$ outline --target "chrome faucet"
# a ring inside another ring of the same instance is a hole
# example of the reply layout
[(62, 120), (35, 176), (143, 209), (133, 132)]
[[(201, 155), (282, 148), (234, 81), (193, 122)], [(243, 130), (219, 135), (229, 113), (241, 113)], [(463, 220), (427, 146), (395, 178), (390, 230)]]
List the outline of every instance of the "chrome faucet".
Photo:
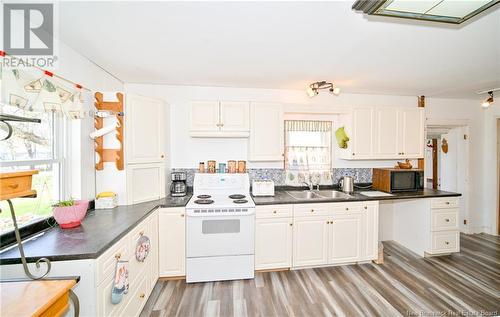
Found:
[(314, 188), (314, 186), (312, 182), (310, 183), (308, 183), (304, 181), (302, 183), (307, 185), (308, 186), (310, 191), (312, 191)]

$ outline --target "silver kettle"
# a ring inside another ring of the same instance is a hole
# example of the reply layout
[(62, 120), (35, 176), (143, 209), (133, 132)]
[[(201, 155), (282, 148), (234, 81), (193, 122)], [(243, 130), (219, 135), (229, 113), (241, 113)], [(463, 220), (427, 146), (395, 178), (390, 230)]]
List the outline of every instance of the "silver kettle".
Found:
[(339, 181), (338, 185), (342, 191), (342, 192), (350, 194), (354, 192), (354, 178), (350, 176), (343, 176)]

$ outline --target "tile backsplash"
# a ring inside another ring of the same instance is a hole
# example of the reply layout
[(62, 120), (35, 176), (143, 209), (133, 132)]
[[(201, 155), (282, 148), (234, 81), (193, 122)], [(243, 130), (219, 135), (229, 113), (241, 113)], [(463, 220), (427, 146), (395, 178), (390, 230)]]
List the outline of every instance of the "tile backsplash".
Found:
[[(356, 183), (372, 183), (372, 168), (332, 168), (333, 184), (337, 184), (340, 178), (344, 176), (352, 176), (355, 180)], [(273, 180), (276, 186), (285, 186), (285, 169), (278, 169), (252, 168), (248, 170), (250, 180), (256, 179), (258, 180), (269, 179)], [(197, 169), (181, 168), (172, 168), (172, 172), (186, 172), (187, 176), (187, 185), (192, 187), (193, 183), (194, 175), (197, 171)]]

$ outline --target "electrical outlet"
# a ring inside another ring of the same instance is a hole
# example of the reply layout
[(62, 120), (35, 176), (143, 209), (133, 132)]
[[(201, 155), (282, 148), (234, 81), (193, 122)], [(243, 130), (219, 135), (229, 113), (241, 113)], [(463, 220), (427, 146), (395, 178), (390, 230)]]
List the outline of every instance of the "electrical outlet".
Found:
[(467, 225), (467, 220), (465, 218), (463, 221), (464, 225)]

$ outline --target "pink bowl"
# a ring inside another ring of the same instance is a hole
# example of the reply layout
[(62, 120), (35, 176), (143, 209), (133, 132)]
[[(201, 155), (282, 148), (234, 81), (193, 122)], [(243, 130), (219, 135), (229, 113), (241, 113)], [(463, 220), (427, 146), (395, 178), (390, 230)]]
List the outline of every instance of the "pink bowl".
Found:
[(72, 206), (62, 207), (53, 207), (53, 214), (54, 218), (60, 226), (61, 228), (65, 229), (77, 227), (81, 225), (81, 220), (85, 217), (88, 207), (89, 201), (85, 200), (82, 200), (74, 202), (76, 203)]

